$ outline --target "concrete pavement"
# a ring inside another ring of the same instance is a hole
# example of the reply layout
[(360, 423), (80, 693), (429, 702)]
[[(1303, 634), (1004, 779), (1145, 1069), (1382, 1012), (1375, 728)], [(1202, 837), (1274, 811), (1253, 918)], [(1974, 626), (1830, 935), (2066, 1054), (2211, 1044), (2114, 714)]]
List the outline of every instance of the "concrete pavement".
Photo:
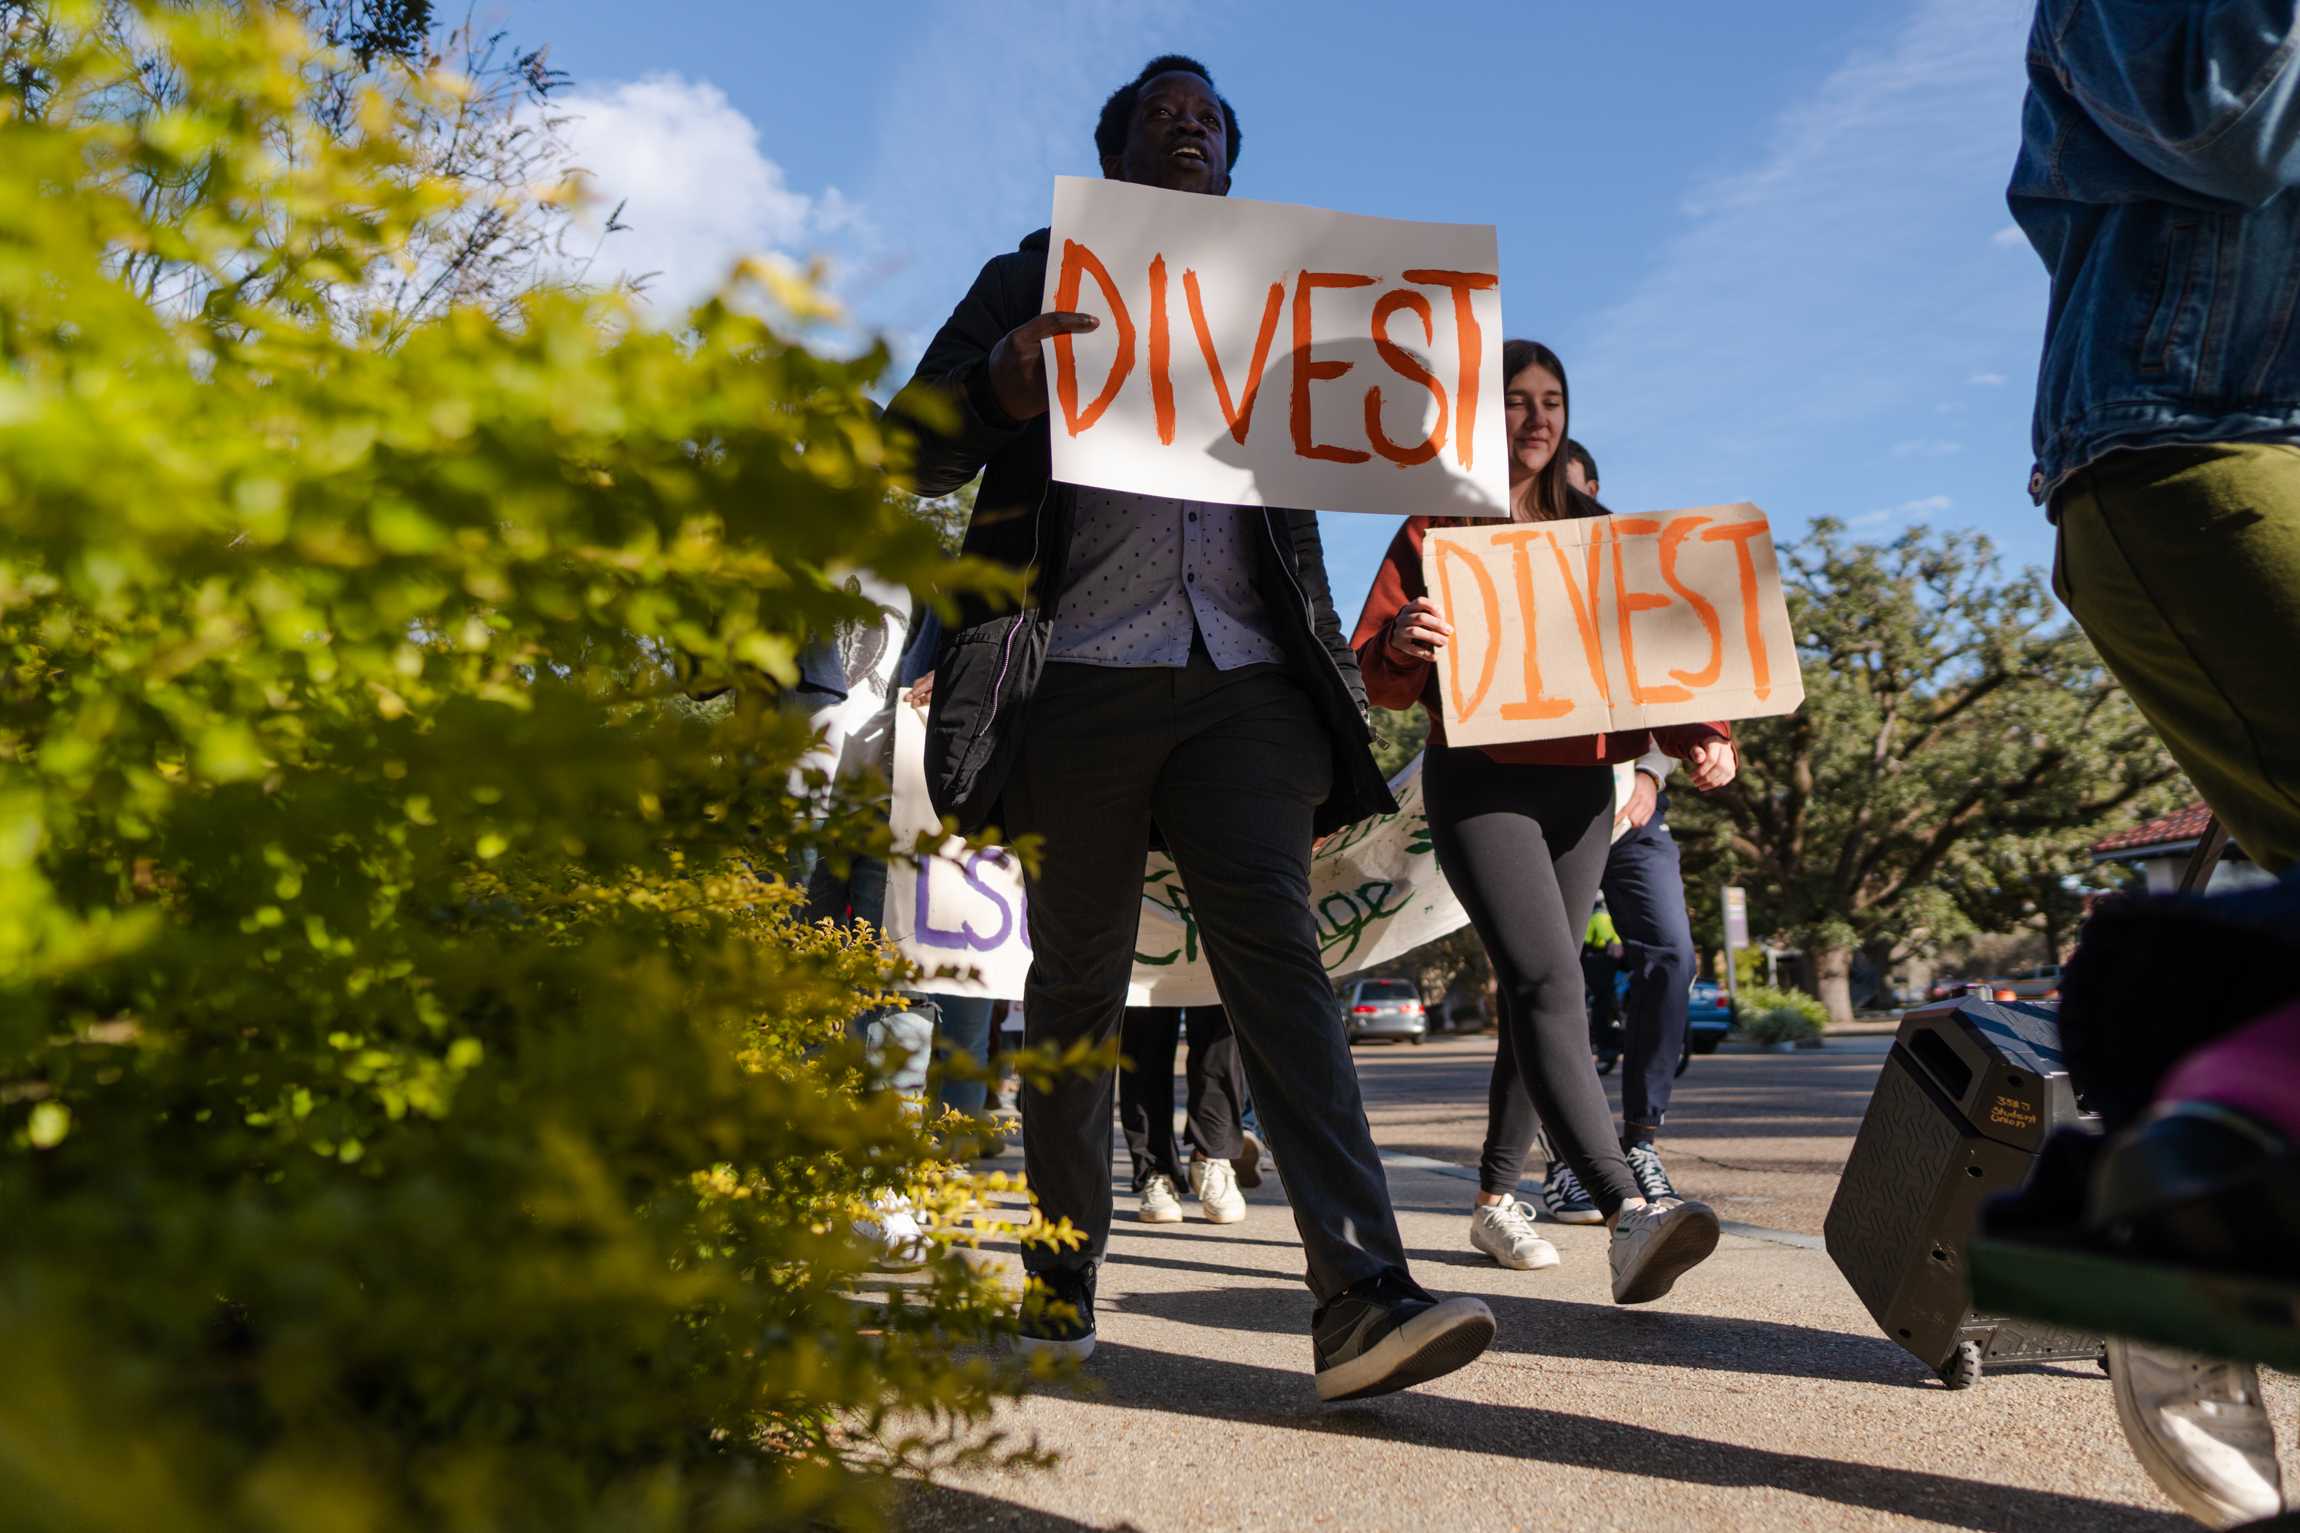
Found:
[[(1141, 1226), (1123, 1193), (1098, 1307), (1102, 1346), (1079, 1380), (1003, 1411), (999, 1425), (1061, 1455), (1053, 1472), (973, 1475), (914, 1491), (904, 1513), (910, 1529), (1040, 1528), (1192, 1533), (1229, 1529), (1834, 1529), (2134, 1530), (2185, 1528), (2129, 1459), (2104, 1379), (2088, 1365), (1997, 1373), (1955, 1394), (1877, 1331), (1812, 1239), (1883, 1051), (1841, 1042), (1815, 1055), (1718, 1055), (1694, 1061), (1663, 1147), (1681, 1184), (1745, 1226), (1661, 1303), (1629, 1310), (1610, 1304), (1603, 1229), (1544, 1226), (1565, 1260), (1549, 1273), (1506, 1273), (1466, 1249), (1466, 1212), (1491, 1038), (1360, 1052), (1360, 1067), (1407, 1244), (1427, 1287), (1484, 1296), (1501, 1322), (1496, 1346), (1472, 1367), (1413, 1392), (1337, 1408), (1315, 1402), (1298, 1244), (1275, 1177), (1264, 1183), (1241, 1226)], [(2300, 1445), (2300, 1388), (2274, 1379), (2271, 1398), (2289, 1450)]]

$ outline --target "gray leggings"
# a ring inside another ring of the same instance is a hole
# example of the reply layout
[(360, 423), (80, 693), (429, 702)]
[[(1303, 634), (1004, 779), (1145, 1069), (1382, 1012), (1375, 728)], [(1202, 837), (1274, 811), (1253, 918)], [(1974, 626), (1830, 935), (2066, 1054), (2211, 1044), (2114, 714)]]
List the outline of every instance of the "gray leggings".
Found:
[(1579, 950), (1609, 855), (1613, 773), (1608, 766), (1565, 767), (1498, 763), (1476, 749), (1444, 748), (1429, 753), (1423, 774), (1435, 854), (1496, 970), (1499, 995), (1499, 1043), (1489, 1093), (1489, 1125), (1480, 1165), (1480, 1188), (1491, 1194), (1515, 1193), (1538, 1126), (1547, 1125), (1554, 1151), (1576, 1171), (1600, 1209), (1610, 1217), (1624, 1200), (1640, 1195), (1620, 1149), (1608, 1103), (1593, 1064)]

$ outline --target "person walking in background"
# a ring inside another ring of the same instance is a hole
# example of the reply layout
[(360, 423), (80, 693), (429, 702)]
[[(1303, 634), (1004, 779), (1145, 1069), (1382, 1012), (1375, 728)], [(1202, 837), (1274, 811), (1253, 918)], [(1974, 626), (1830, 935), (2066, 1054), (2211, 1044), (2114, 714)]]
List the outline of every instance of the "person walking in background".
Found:
[[(1131, 1158), (1139, 1219), (1146, 1223), (1181, 1223), (1180, 1188), (1187, 1186), (1210, 1224), (1238, 1223), (1247, 1214), (1238, 1164), (1250, 1153), (1244, 1123), (1246, 1087), (1236, 1038), (1225, 1009), (1218, 1005), (1191, 1007), (1129, 1007), (1120, 1032), (1119, 1115)], [(1179, 1035), (1187, 1029), (1186, 1110), (1192, 1152), (1186, 1169), (1180, 1157), (1174, 1125), (1173, 1073)]]
[[(2058, 527), (2054, 587), (2117, 679), (2241, 848), (2263, 869), (2288, 874), (2300, 861), (2300, 716), (2290, 666), (2300, 647), (2300, 346), (2292, 343), (2300, 226), (2300, 5), (2291, 0), (2172, 4), (2135, 0), (2043, 0), (2030, 31), (2022, 139), (2007, 202), (2051, 278), (2033, 417), (2031, 494)], [(2216, 1525), (2274, 1515), (2283, 1505), (2280, 1467), (2255, 1368), (2110, 1341), (2120, 1416), (2141, 1462), (2182, 1508)]]
[[(1395, 710), (1423, 703), (1431, 721), (1423, 784), (1440, 868), (1470, 917), (1500, 979), (1500, 1040), (1489, 1095), (1489, 1120), (1470, 1232), (1471, 1244), (1505, 1266), (1533, 1270), (1559, 1260), (1514, 1194), (1540, 1121), (1612, 1230), (1610, 1258), (1616, 1302), (1655, 1300), (1715, 1248), (1719, 1221), (1706, 1205), (1669, 1198), (1648, 1201), (1627, 1167), (1590, 1054), (1579, 948), (1604, 870), (1614, 812), (1614, 763), (1634, 760), (1656, 746), (1692, 761), (1695, 786), (1710, 790), (1730, 782), (1737, 762), (1727, 726), (1714, 724), (1472, 748), (1446, 746), (1435, 669), (1451, 631), (1423, 587), (1422, 544), (1430, 519), (1410, 518), (1392, 541), (1352, 638), (1372, 701)], [(1569, 486), (1564, 473), (1569, 401), (1564, 366), (1549, 347), (1513, 339), (1502, 348), (1513, 517), (1530, 522), (1605, 514), (1599, 503)]]
[[(1637, 760), (1629, 798), (1620, 807), (1600, 889), (1631, 975), (1621, 1023), (1621, 1143), (1631, 1174), (1648, 1200), (1677, 1195), (1656, 1145), (1684, 1054), (1697, 956), (1685, 896), (1681, 852), (1668, 827), (1666, 787), (1677, 763), (1658, 748)], [(1567, 480), (1594, 500), (1601, 492), (1596, 462), (1586, 447), (1577, 441), (1567, 441)], [(1596, 1211), (1581, 1188), (1544, 1185), (1544, 1204), (1552, 1210)], [(1570, 1166), (1553, 1165), (1571, 1179)]]
[[(1258, 1111), (1282, 1167), (1314, 1294), (1313, 1357), (1321, 1399), (1351, 1398), (1404, 1388), (1467, 1364), (1492, 1340), (1492, 1312), (1477, 1299), (1438, 1300), (1412, 1280), (1307, 902), (1313, 836), (1396, 806), (1372, 753), (1361, 681), (1333, 611), (1315, 512), (1207, 504), (1082, 488), (1050, 480), (1044, 342), (1095, 326), (1088, 314), (1041, 313), (1049, 236), (1043, 229), (986, 265), (889, 411), (917, 433), (913, 489), (940, 496), (983, 474), (963, 551), (1022, 574), (1027, 589), (1019, 612), (967, 594), (938, 660), (925, 764), (934, 807), (968, 833), (992, 823), (1041, 839), (1041, 857), (1028, 878), (1027, 1042), (1060, 1047), (1111, 1040), (1121, 1024), (1140, 914), (1143, 865), (1155, 831), (1173, 856), (1236, 1032)], [(1086, 1237), (1077, 1249), (1025, 1248), (1024, 1349), (1083, 1357), (1095, 1346), (1094, 1288), (1110, 1225), (1112, 1076), (1071, 1073), (1022, 1097), (1026, 1173), (1047, 1217), (1069, 1219)], [(1196, 60), (1166, 55), (1109, 96), (1094, 135), (1105, 176), (1164, 190), (1224, 196), (1242, 143), (1237, 115)]]

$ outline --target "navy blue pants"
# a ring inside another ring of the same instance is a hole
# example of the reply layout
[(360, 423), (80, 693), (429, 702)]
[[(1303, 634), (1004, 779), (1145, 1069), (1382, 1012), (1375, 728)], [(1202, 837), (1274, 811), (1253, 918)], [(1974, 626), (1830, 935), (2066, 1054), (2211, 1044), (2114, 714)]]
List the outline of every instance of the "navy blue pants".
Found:
[(1663, 1122), (1686, 1041), (1690, 989), (1697, 961), (1685, 899), (1680, 852), (1666, 825), (1666, 795), (1647, 824), (1613, 844), (1601, 885), (1609, 912), (1624, 946), (1624, 963), (1631, 975), (1625, 1010), (1622, 1073), (1623, 1145), (1651, 1141)]

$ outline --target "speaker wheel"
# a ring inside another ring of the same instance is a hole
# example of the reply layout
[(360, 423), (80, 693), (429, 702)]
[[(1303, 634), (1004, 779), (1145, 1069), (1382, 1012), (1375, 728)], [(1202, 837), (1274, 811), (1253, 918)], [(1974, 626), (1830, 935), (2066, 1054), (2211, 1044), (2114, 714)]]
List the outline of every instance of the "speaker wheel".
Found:
[(1952, 1390), (1970, 1389), (1979, 1382), (1983, 1370), (1982, 1349), (1977, 1341), (1965, 1341), (1959, 1343), (1950, 1361), (1939, 1373), (1946, 1387)]

